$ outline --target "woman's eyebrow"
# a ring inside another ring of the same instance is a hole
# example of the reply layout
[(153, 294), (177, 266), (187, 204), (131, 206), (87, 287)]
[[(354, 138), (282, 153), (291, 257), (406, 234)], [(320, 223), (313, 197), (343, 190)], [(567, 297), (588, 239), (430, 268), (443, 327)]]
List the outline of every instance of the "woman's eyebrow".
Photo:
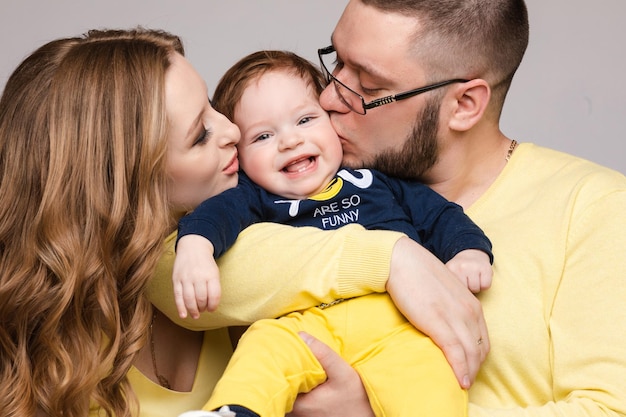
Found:
[(198, 115), (192, 122), (186, 134), (186, 137), (193, 135), (199, 123), (201, 123), (202, 115), (203, 117), (203, 112), (202, 112), (198, 114)]

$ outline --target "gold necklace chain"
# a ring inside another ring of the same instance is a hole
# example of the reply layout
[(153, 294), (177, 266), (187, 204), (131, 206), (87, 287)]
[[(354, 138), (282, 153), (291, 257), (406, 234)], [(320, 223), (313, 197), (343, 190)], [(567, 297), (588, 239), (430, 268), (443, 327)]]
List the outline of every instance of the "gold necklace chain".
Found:
[(168, 380), (162, 375), (158, 371), (155, 350), (154, 332), (153, 329), (156, 316), (156, 310), (153, 314), (149, 329), (150, 347), (153, 370), (155, 374), (160, 385), (168, 389), (171, 389), (171, 386)]
[(516, 140), (512, 140), (506, 156), (505, 159), (508, 162), (510, 159), (512, 155), (512, 154), (516, 147), (518, 143)]

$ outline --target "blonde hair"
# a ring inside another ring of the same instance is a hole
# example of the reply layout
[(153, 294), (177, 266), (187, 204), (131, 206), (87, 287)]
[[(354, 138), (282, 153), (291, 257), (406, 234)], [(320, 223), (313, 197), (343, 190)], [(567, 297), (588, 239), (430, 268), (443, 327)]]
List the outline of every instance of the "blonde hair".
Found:
[(90, 402), (98, 404), (107, 415), (130, 416), (137, 410), (137, 402), (125, 376), (143, 343), (152, 308), (143, 293), (161, 253), (163, 239), (175, 224), (168, 210), (165, 163), (167, 125), (164, 98), (164, 80), (172, 52), (184, 53), (180, 39), (163, 31), (137, 30), (90, 31), (85, 36), (52, 41), (32, 53), (11, 75), (0, 100), (0, 381), (0, 409), (5, 416), (33, 415), (38, 411), (50, 416), (83, 417), (88, 414)]

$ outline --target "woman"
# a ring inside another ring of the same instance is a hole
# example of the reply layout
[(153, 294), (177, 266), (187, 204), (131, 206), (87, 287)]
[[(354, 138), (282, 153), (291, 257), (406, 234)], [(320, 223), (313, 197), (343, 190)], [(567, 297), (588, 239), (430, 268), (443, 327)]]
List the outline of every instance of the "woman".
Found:
[[(180, 328), (155, 310), (144, 294), (166, 245), (166, 252), (158, 270), (169, 274), (172, 236), (178, 218), (206, 198), (236, 183), (234, 146), (238, 139), (237, 129), (208, 105), (206, 86), (184, 58), (179, 38), (159, 31), (135, 30), (127, 31), (93, 31), (83, 37), (61, 39), (45, 45), (26, 58), (8, 80), (0, 102), (0, 378), (0, 408), (4, 415), (85, 416), (90, 406), (100, 407), (100, 415), (130, 416), (156, 408), (160, 416), (197, 407), (204, 394), (197, 389), (202, 383), (209, 392), (231, 352), (226, 330), (214, 330), (203, 335)], [(220, 265), (225, 280), (229, 273), (249, 273), (236, 259), (244, 255), (257, 264), (250, 287), (274, 287), (263, 302), (252, 300), (242, 287), (237, 304), (271, 304), (269, 316), (302, 304), (304, 308), (332, 298), (383, 290), (386, 277), (392, 274), (388, 286), (409, 301), (416, 264), (433, 269), (443, 268), (409, 240), (391, 232), (366, 232), (356, 227), (332, 234), (311, 230), (295, 230), (267, 224), (249, 230)], [(361, 286), (350, 277), (350, 264), (338, 261), (345, 258), (354, 263), (367, 262), (372, 268), (371, 285)], [(167, 398), (168, 409), (158, 409), (154, 402), (165, 392), (179, 394)], [(256, 319), (259, 311), (250, 306), (248, 319)], [(152, 297), (159, 303), (159, 288), (151, 288)], [(311, 252), (311, 239), (323, 249)], [(278, 265), (283, 273), (272, 273)]]
[[(183, 50), (177, 38), (161, 33), (92, 32), (85, 38), (62, 39), (43, 46), (26, 59), (8, 80), (0, 104), (0, 193), (3, 197), (0, 212), (1, 277), (0, 306), (1, 409), (7, 415), (52, 415), (85, 416), (91, 399), (102, 406), (107, 413), (128, 416), (134, 401), (125, 375), (145, 341), (145, 330), (149, 325), (153, 309), (142, 294), (158, 259), (166, 232), (175, 225), (168, 204), (165, 133), (167, 124), (162, 86), (153, 81), (165, 77), (171, 51)], [(96, 44), (117, 43), (116, 47), (98, 49)]]

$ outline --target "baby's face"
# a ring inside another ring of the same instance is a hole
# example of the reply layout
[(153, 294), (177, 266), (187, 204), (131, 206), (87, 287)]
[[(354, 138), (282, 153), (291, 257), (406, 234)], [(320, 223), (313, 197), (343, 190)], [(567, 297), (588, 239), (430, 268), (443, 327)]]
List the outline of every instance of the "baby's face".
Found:
[(318, 98), (310, 86), (299, 76), (283, 71), (272, 71), (251, 82), (245, 90), (234, 112), (234, 120), (241, 130), (241, 140), (238, 146), (241, 167), (253, 181), (272, 193), (291, 199), (305, 199), (322, 191), (329, 183), (341, 165), (342, 157), (341, 144), (327, 114), (319, 105)]

